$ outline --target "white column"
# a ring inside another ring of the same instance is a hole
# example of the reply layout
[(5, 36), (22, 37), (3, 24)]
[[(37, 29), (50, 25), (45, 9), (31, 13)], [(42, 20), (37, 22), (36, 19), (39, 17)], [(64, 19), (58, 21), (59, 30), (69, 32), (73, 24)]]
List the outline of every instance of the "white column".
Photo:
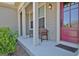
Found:
[(30, 29), (30, 25), (31, 27), (30, 22), (30, 10), (29, 13), (29, 31)]
[(23, 33), (23, 37), (26, 38), (26, 17), (25, 8), (23, 8), (22, 11), (22, 24), (23, 32), (22, 30)]
[(78, 45), (78, 57), (79, 55), (79, 43)]
[(60, 3), (58, 1), (57, 6), (57, 43), (59, 43), (60, 39)]
[(33, 2), (33, 43), (34, 45), (38, 45), (39, 44), (39, 40), (38, 29), (38, 3), (36, 2), (37, 3)]
[(44, 6), (44, 11), (45, 23), (45, 28), (47, 28), (46, 25), (46, 10), (47, 12), (46, 7), (46, 2)]
[(18, 15), (18, 33), (20, 37), (20, 13), (21, 12), (17, 11)]

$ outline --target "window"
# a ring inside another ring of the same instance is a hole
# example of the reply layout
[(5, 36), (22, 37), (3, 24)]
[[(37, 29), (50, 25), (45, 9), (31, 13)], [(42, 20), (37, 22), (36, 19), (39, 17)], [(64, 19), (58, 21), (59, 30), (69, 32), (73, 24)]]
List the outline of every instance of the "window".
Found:
[(38, 11), (39, 23), (39, 28), (45, 28), (45, 22), (44, 11), (44, 6), (43, 6), (39, 8), (38, 7)]
[(78, 9), (74, 9), (72, 10), (71, 11), (71, 26), (73, 27), (77, 27), (78, 23)]
[(64, 27), (78, 27), (78, 3), (73, 3), (75, 2), (71, 3), (66, 3), (68, 2), (64, 3)]
[(69, 20), (69, 7), (67, 3), (64, 8), (64, 26), (67, 27), (68, 27), (70, 23)]
[(31, 21), (31, 28), (33, 28), (33, 21)]
[(45, 28), (44, 23), (44, 18), (45, 17), (39, 19), (39, 28)]
[(69, 20), (69, 12), (65, 12), (64, 15), (64, 26), (67, 27), (68, 27), (70, 23)]
[(44, 6), (43, 6), (39, 8), (38, 9), (38, 17), (40, 17), (44, 16)]

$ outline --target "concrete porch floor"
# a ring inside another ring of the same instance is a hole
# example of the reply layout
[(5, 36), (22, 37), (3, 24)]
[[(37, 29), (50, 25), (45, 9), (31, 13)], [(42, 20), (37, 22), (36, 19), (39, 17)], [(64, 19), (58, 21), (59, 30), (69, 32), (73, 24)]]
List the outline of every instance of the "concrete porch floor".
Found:
[(56, 47), (57, 43), (49, 40), (47, 41), (44, 40), (40, 45), (34, 46), (33, 43), (33, 39), (31, 38), (26, 38), (26, 39), (22, 37), (19, 37), (18, 40), (21, 46), (27, 51), (29, 55), (34, 56), (73, 56), (77, 55), (77, 53), (73, 53), (69, 51)]

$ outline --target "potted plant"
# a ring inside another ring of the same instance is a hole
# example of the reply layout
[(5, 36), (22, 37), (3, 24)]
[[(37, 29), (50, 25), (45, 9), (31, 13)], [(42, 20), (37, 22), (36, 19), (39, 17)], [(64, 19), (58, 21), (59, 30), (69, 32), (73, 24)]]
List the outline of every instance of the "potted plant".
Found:
[(0, 55), (9, 55), (15, 52), (16, 50), (16, 42), (17, 36), (17, 32), (11, 31), (11, 29), (7, 27), (1, 27), (0, 30)]

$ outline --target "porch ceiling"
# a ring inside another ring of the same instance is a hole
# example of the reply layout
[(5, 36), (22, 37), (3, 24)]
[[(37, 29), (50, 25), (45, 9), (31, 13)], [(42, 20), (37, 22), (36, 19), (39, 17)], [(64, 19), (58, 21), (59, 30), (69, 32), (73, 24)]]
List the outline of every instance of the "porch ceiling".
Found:
[(28, 3), (30, 4), (26, 7), (27, 15), (29, 12), (32, 13), (33, 7), (32, 8), (32, 3)]
[(17, 9), (19, 6), (21, 2), (0, 2), (0, 7), (4, 7), (8, 8)]

